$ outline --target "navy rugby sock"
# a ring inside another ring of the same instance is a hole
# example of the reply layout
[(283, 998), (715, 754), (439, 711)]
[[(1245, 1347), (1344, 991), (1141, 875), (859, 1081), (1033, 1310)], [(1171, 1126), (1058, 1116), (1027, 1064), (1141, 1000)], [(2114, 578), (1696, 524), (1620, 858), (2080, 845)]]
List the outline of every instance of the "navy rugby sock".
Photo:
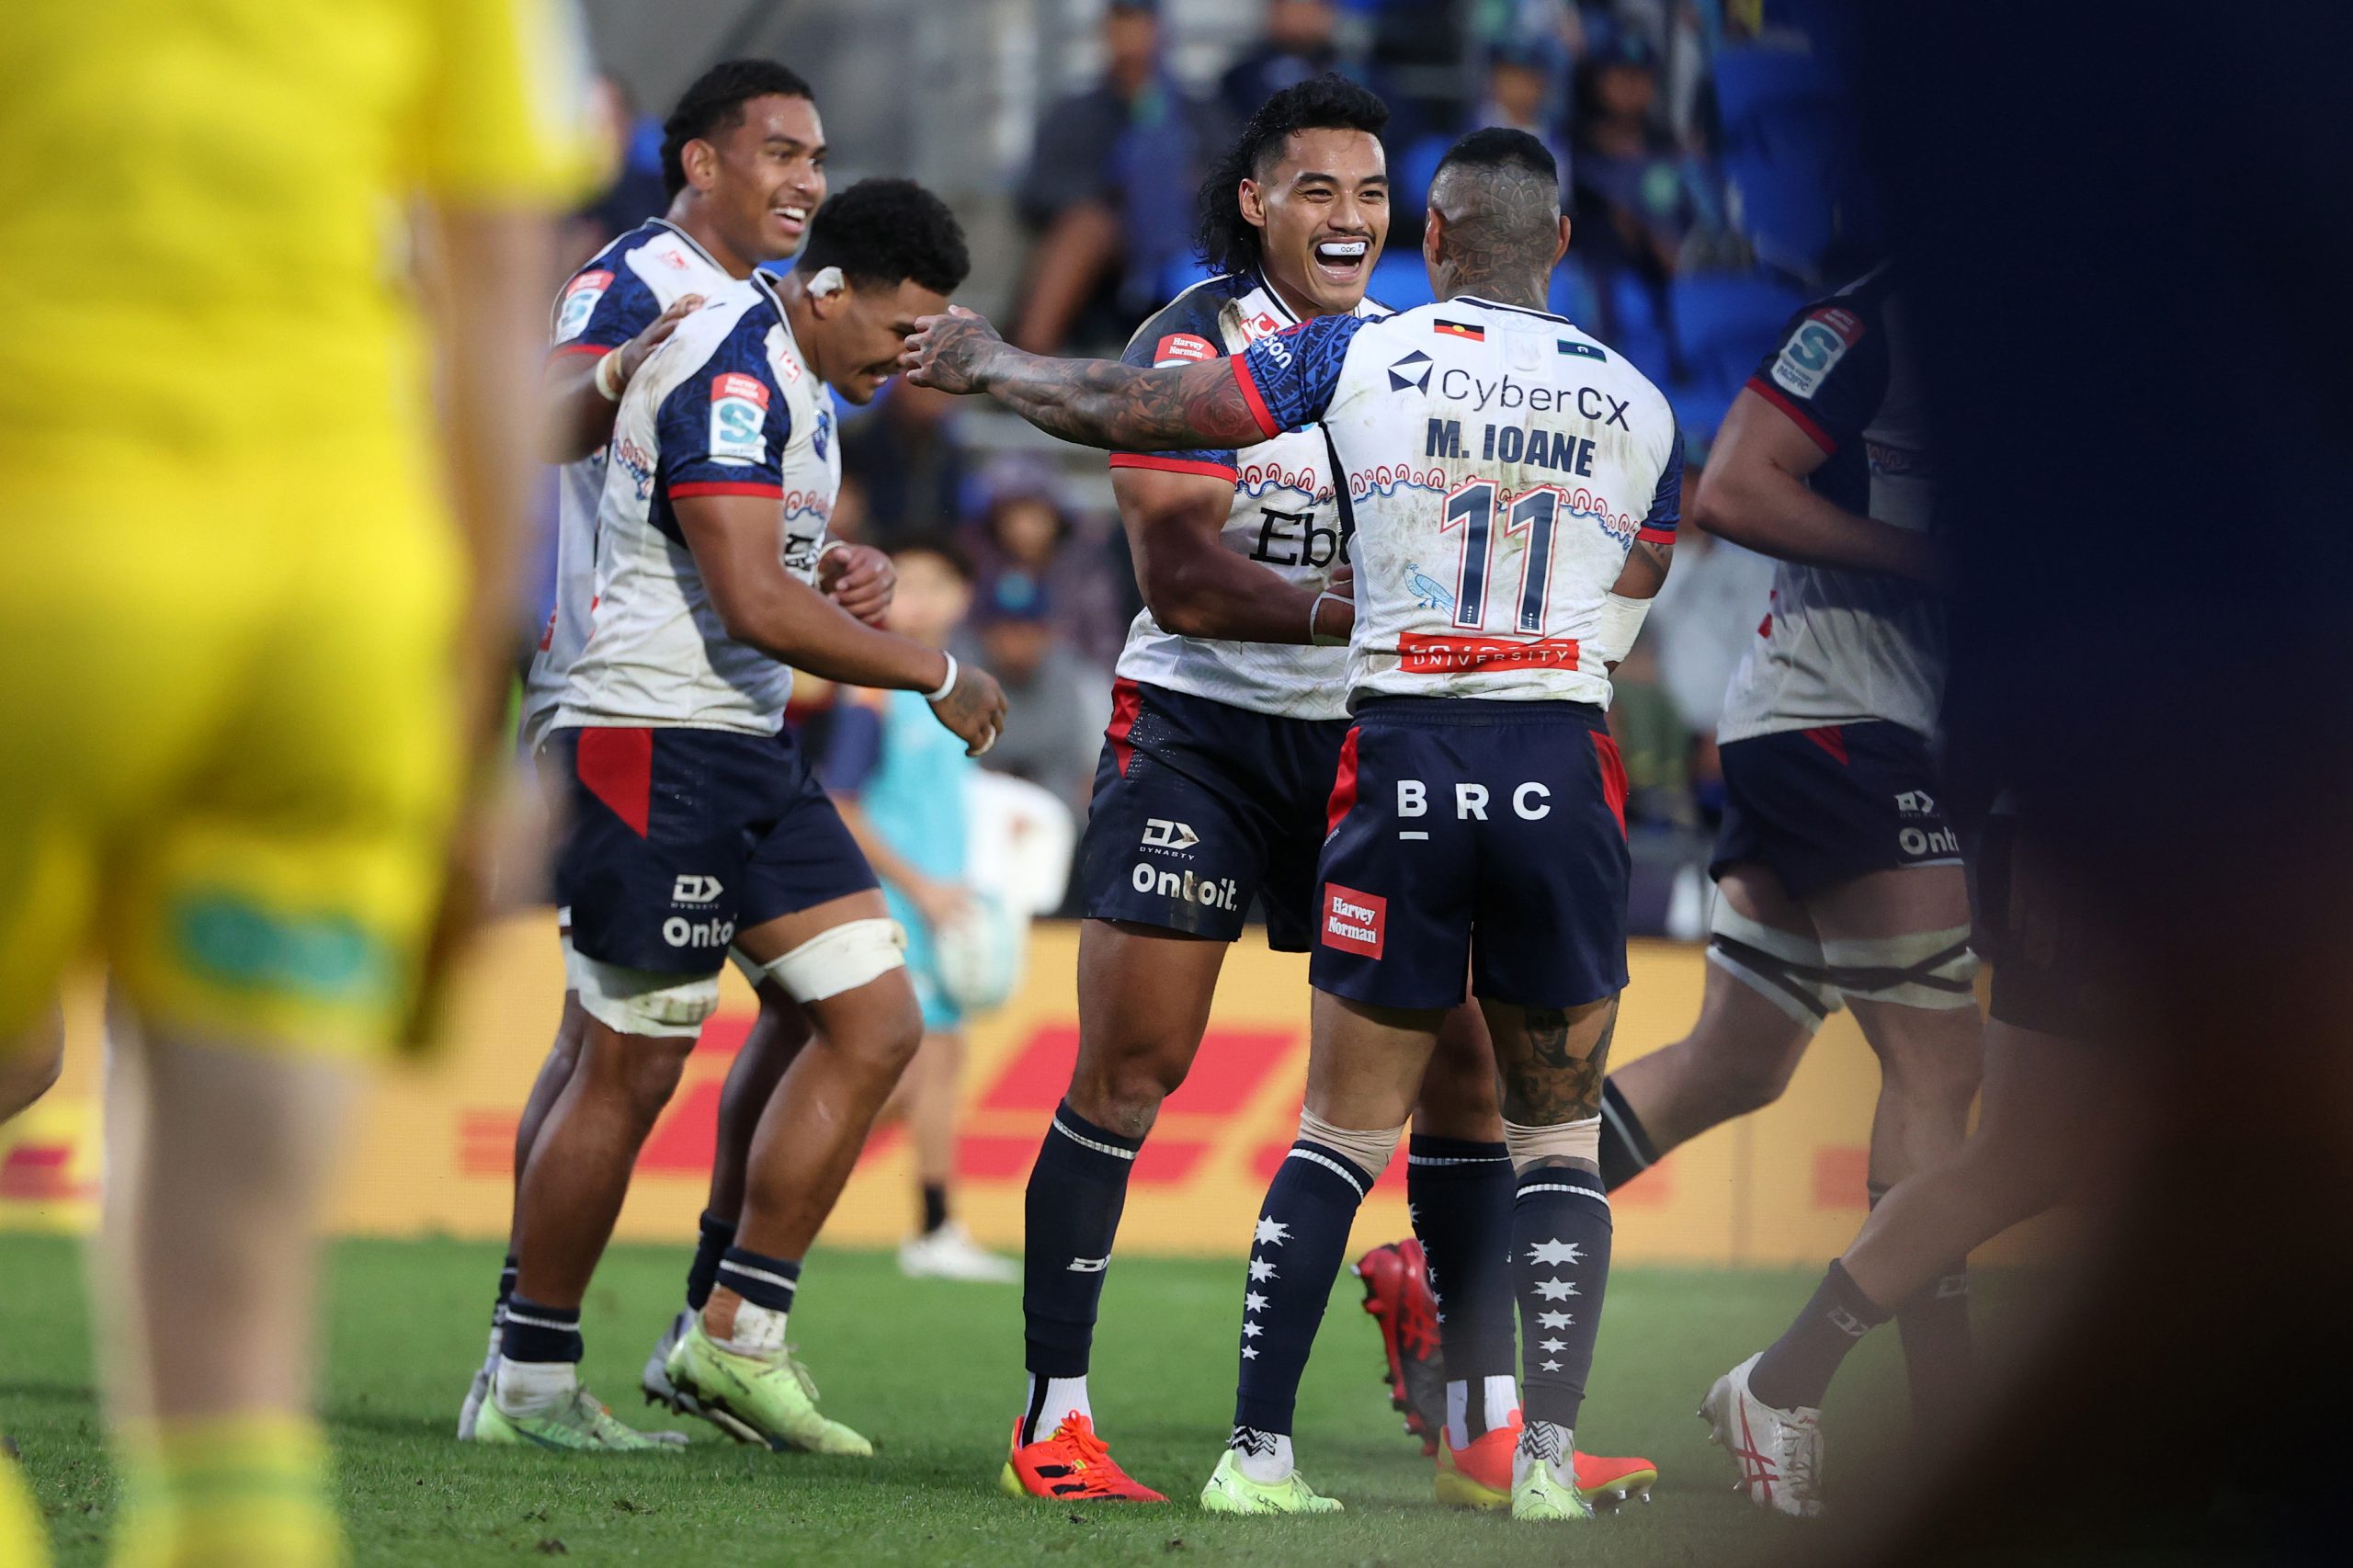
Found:
[(508, 1303), (514, 1293), (519, 1269), (519, 1260), (516, 1252), (510, 1251), (506, 1255), (500, 1274), (492, 1321), (493, 1330), (499, 1329), (503, 1324)]
[(1440, 1306), (1440, 1335), (1446, 1381), (1466, 1385), (1467, 1436), (1473, 1438), (1485, 1430), (1485, 1400), (1467, 1395), (1486, 1378), (1511, 1374), (1515, 1350), (1514, 1299), (1511, 1280), (1510, 1230), (1515, 1182), (1506, 1145), (1417, 1134), (1408, 1143), (1407, 1202)]
[(1598, 1164), (1605, 1190), (1613, 1191), (1654, 1165), (1659, 1157), (1639, 1119), (1611, 1076), (1604, 1081)]
[(500, 1352), (506, 1361), (529, 1364), (580, 1362), (584, 1353), (579, 1308), (551, 1308), (516, 1294), (507, 1300)]
[[(1041, 1390), (1049, 1380), (1083, 1379), (1087, 1370), (1101, 1292), (1140, 1140), (1123, 1137), (1079, 1117), (1065, 1099), (1053, 1113), (1026, 1187), (1024, 1267), (1025, 1366)], [(1037, 1433), (1025, 1430), (1024, 1442), (1035, 1440)]]
[(1298, 1386), (1344, 1256), (1353, 1220), (1374, 1178), (1343, 1153), (1303, 1138), (1293, 1144), (1269, 1186), (1254, 1234), (1245, 1290), (1233, 1446), (1245, 1449), (1245, 1434), (1288, 1435), (1291, 1430)]
[[(1938, 1278), (1895, 1310), (1915, 1426), (1927, 1431), (1944, 1431), (1964, 1417), (1972, 1403), (1973, 1362), (1970, 1320), (1969, 1281), (1965, 1256), (1939, 1271)], [(1870, 1203), (1874, 1209), (1887, 1190), (1887, 1184), (1870, 1183)]]
[(688, 1308), (699, 1313), (707, 1303), (717, 1278), (722, 1258), (732, 1245), (738, 1227), (733, 1221), (723, 1220), (706, 1210), (699, 1218), (698, 1245), (687, 1277), (686, 1301)]
[(1837, 1260), (1833, 1260), (1812, 1299), (1778, 1341), (1762, 1353), (1749, 1377), (1750, 1392), (1761, 1403), (1779, 1409), (1818, 1408), (1844, 1357), (1873, 1327), (1885, 1321), (1890, 1314), (1868, 1298)]
[(1603, 1303), (1612, 1237), (1611, 1213), (1598, 1175), (1574, 1165), (1536, 1165), (1518, 1174), (1510, 1222), (1512, 1269), (1521, 1322), (1525, 1421), (1574, 1429), (1585, 1397)]

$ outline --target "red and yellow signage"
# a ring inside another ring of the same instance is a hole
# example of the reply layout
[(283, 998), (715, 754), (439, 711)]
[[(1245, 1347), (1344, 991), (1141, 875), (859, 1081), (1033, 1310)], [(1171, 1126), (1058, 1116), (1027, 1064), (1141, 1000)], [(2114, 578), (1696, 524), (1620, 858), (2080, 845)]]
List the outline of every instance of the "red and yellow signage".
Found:
[[(510, 920), (484, 937), (460, 995), (450, 1052), (432, 1065), (390, 1070), (367, 1102), (333, 1213), (346, 1233), (503, 1236), (507, 1221), (516, 1119), (556, 1023), (563, 983), (551, 918), (543, 912)], [(1866, 1142), (1879, 1071), (1847, 1014), (1832, 1018), (1778, 1105), (1693, 1142), (1614, 1197), (1619, 1259), (1716, 1265), (1815, 1264), (1839, 1252), (1863, 1217)], [(1136, 1165), (1119, 1244), (1134, 1253), (1243, 1254), (1266, 1182), (1295, 1135), (1307, 1050), (1305, 959), (1269, 952), (1254, 935), (1232, 949), (1219, 988), (1211, 1028), (1189, 1081), (1169, 1101)], [(1039, 926), (1024, 991), (972, 1032), (960, 1165), (959, 1212), (984, 1242), (1018, 1246), (1025, 1178), (1076, 1053), (1074, 926)], [(0, 1132), (0, 1227), (85, 1228), (97, 1209), (100, 1013), (94, 987), (72, 999), (66, 1077), (44, 1102)], [(619, 1233), (635, 1239), (689, 1243), (705, 1197), (721, 1085), (751, 1018), (751, 995), (729, 971), (722, 1011), (705, 1030), (674, 1099), (644, 1148)], [(1699, 949), (1664, 942), (1637, 942), (1616, 1046), (1621, 1062), (1681, 1036), (1697, 1017), (1705, 965)], [(917, 1205), (903, 1132), (878, 1131), (825, 1234), (844, 1245), (894, 1243), (908, 1230)], [(1406, 1233), (1402, 1153), (1363, 1210), (1357, 1239), (1365, 1244)]]

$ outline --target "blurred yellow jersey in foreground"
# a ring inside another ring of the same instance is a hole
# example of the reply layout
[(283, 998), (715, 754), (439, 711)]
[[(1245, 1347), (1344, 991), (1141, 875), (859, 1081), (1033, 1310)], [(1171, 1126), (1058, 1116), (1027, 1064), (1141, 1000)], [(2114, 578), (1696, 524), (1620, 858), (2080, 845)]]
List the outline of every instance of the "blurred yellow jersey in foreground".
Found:
[(456, 781), (449, 641), (460, 566), (431, 432), (427, 365), (412, 301), (409, 220), (419, 199), (495, 208), (561, 206), (582, 176), (580, 50), (549, 0), (14, 0), (0, 12), (0, 493), (8, 568), (0, 577), (0, 1042), (39, 1016), (68, 960), (97, 949), (151, 1018), (200, 1034), (362, 1050), (383, 1039), (406, 999)]

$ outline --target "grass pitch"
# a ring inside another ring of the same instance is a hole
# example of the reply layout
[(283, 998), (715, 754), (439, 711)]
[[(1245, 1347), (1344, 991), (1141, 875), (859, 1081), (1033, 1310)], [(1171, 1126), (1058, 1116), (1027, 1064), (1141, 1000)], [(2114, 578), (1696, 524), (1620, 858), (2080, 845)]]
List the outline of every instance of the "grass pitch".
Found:
[[(1385, 1404), (1377, 1335), (1344, 1273), (1302, 1389), (1297, 1438), (1303, 1473), (1348, 1511), (1322, 1520), (1252, 1520), (1206, 1517), (1193, 1505), (1230, 1422), (1242, 1265), (1121, 1257), (1109, 1273), (1094, 1378), (1099, 1422), (1131, 1471), (1175, 1498), (1170, 1507), (1084, 1509), (1003, 1498), (995, 1484), (1021, 1384), (1018, 1289), (904, 1280), (884, 1255), (823, 1250), (812, 1259), (792, 1326), (829, 1411), (876, 1440), (870, 1461), (776, 1455), (736, 1446), (698, 1422), (684, 1454), (596, 1460), (456, 1444), (449, 1434), (469, 1375), (481, 1358), (498, 1259), (489, 1245), (431, 1241), (347, 1243), (334, 1250), (325, 1406), (356, 1562), (390, 1568), (507, 1563), (559, 1555), (584, 1563), (990, 1564), (1061, 1554), (1084, 1563), (1425, 1564), (1475, 1561), (1486, 1568), (1600, 1555), (1613, 1564), (1724, 1564), (1803, 1544), (1802, 1527), (1755, 1511), (1731, 1491), (1732, 1468), (1690, 1415), (1712, 1377), (1774, 1336), (1813, 1286), (1810, 1275), (1627, 1269), (1612, 1276), (1594, 1388), (1579, 1432), (1588, 1449), (1650, 1456), (1663, 1471), (1654, 1502), (1563, 1534), (1436, 1506), (1428, 1466)], [(0, 1235), (0, 1426), (17, 1440), (63, 1565), (99, 1563), (115, 1494), (95, 1402), (77, 1248), (59, 1239)], [(651, 1415), (636, 1395), (637, 1369), (682, 1289), (685, 1250), (618, 1246), (607, 1256), (585, 1310), (587, 1381), (629, 1420)], [(1901, 1435), (1901, 1374), (1892, 1332), (1860, 1346), (1829, 1409), (1835, 1486)]]

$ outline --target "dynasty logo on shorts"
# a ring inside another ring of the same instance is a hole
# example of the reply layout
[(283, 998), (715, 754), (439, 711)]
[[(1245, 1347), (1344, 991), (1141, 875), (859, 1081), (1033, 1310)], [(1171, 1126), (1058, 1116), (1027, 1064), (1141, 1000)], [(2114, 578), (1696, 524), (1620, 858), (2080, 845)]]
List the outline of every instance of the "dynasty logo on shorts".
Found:
[(1189, 824), (1173, 819), (1147, 818), (1141, 842), (1142, 847), (1177, 852), (1188, 850), (1200, 842), (1199, 835)]
[(710, 393), (710, 458), (720, 463), (758, 464), (766, 460), (765, 419), (770, 399), (767, 386), (757, 378), (738, 372), (726, 372), (713, 379)]
[(1321, 939), (1325, 946), (1379, 960), (1382, 955), (1385, 940), (1386, 897), (1367, 893), (1335, 883), (1324, 884)]

